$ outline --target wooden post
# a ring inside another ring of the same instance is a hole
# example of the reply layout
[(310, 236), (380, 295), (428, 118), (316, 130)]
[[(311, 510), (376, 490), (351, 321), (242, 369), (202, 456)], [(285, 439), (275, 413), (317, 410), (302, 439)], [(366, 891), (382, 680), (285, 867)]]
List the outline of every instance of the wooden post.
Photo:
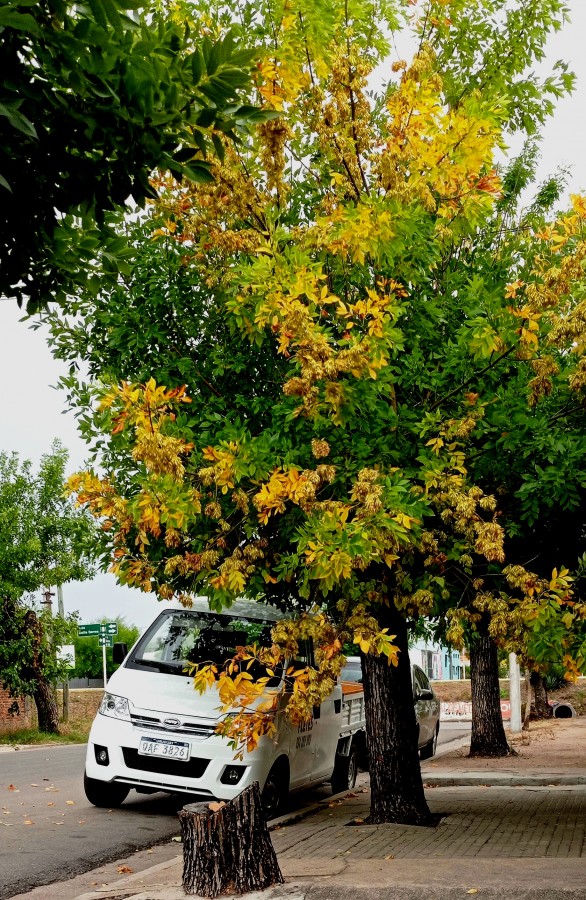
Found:
[(225, 804), (204, 802), (186, 805), (179, 813), (183, 842), (183, 888), (187, 894), (197, 894), (203, 897), (214, 898), (223, 893), (241, 894), (264, 889), (275, 884), (284, 883), (264, 815), (259, 785), (256, 781), (234, 799)]

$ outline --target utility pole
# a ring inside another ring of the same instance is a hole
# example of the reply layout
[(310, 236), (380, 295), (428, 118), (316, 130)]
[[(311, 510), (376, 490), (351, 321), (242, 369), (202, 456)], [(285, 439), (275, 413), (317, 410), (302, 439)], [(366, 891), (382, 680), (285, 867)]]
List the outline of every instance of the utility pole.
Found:
[[(63, 699), (63, 720), (65, 724), (69, 721), (69, 685), (68, 681), (69, 677), (69, 669), (66, 674), (65, 679), (62, 683)], [(58, 611), (59, 616), (63, 619), (65, 618), (63, 595), (62, 585), (57, 585)]]
[(511, 733), (520, 733), (522, 729), (521, 704), (520, 667), (515, 653), (509, 653), (509, 693), (511, 709), (511, 717), (510, 721)]

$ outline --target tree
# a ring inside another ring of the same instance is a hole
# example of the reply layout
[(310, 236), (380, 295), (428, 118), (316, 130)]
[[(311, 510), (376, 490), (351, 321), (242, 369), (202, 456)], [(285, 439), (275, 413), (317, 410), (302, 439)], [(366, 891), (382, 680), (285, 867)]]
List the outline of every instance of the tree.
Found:
[[(75, 678), (82, 678), (97, 679), (103, 677), (103, 658), (102, 649), (99, 645), (97, 637), (79, 637), (76, 633), (73, 639), (75, 650), (75, 667), (69, 676)], [(138, 639), (140, 632), (139, 628), (126, 622), (123, 617), (116, 617), (115, 621), (119, 627), (115, 640), (124, 643), (130, 648)], [(110, 674), (119, 667), (112, 661), (112, 648), (106, 648), (107, 669)], [(102, 616), (101, 622), (112, 621)]]
[(0, 295), (15, 296), (33, 312), (51, 299), (64, 300), (77, 284), (94, 286), (126, 269), (128, 250), (121, 234), (107, 227), (107, 213), (122, 207), (131, 195), (138, 207), (155, 194), (148, 177), (157, 166), (199, 181), (211, 178), (206, 153), (220, 134), (235, 137), (239, 128), (263, 114), (238, 102), (238, 95), (248, 84), (253, 53), (244, 48), (246, 36), (240, 33), (237, 47), (231, 34), (213, 43), (200, 31), (193, 42), (188, 25), (158, 4), (134, 0), (94, 0), (86, 6), (62, 0), (8, 0), (0, 11), (0, 66), (4, 74), (0, 95), (0, 114), (4, 123), (0, 160), (0, 245), (2, 252)]
[[(395, 7), (331, 1), (313, 7), (264, 5), (239, 11), (267, 49), (259, 67), (258, 91), (282, 117), (264, 123), (239, 153), (227, 144), (209, 186), (180, 185), (161, 175), (159, 219), (135, 234), (137, 262), (125, 286), (73, 304), (80, 322), (54, 319), (54, 351), (71, 361), (82, 355), (99, 385), (100, 406), (81, 423), (108, 474), (77, 474), (69, 485), (104, 524), (104, 540), (119, 580), (169, 598), (203, 591), (218, 608), (244, 592), (298, 613), (318, 607), (319, 614), (274, 628), (274, 654), (294, 658), (299, 640), (311, 633), (317, 646), (316, 667), (300, 672), (289, 712), (300, 717), (330, 689), (343, 664), (340, 648), (351, 640), (362, 654), (372, 786), (371, 821), (427, 822), (429, 818), (419, 768), (407, 644), (408, 623), (431, 614), (449, 617), (453, 640), (486, 615), (493, 633), (499, 622), (497, 601), (506, 584), (504, 539), (496, 498), (476, 481), (466, 455), (494, 398), (491, 380), (502, 378), (501, 362), (514, 358), (518, 369), (530, 366), (534, 316), (510, 305), (511, 263), (494, 266), (496, 202), (503, 188), (492, 156), (505, 128), (537, 128), (544, 112), (543, 97), (564, 89), (554, 78), (538, 88), (524, 72), (565, 12), (559, 3), (527, 2), (521, 19), (488, 0), (476, 4), (473, 17), (461, 2), (425, 4), (413, 27), (420, 45), (413, 62), (387, 61), (388, 83), (376, 97), (369, 92), (370, 73), (389, 56), (386, 34), (397, 25)], [(93, 391), (69, 375), (63, 383), (88, 410)], [(238, 742), (252, 736), (242, 716), (226, 722), (226, 731)], [(241, 680), (224, 694), (247, 705), (255, 693)], [(231, 674), (204, 670), (195, 675), (198, 684)], [(484, 581), (495, 573), (500, 579), (494, 596)], [(526, 97), (522, 121), (514, 100)], [(240, 664), (260, 651), (244, 650)]]
[(56, 646), (71, 641), (75, 625), (73, 619), (53, 618), (48, 610), (40, 611), (34, 606), (32, 595), (44, 588), (74, 580), (83, 580), (91, 575), (87, 549), (93, 528), (86, 515), (64, 497), (64, 477), (67, 453), (56, 441), (50, 453), (42, 457), (38, 472), (34, 474), (30, 462), (20, 462), (16, 454), (0, 453), (0, 682), (15, 696), (32, 696), (36, 703), (40, 730), (50, 732), (58, 732), (58, 714), (51, 684), (65, 676), (65, 668), (56, 658)]

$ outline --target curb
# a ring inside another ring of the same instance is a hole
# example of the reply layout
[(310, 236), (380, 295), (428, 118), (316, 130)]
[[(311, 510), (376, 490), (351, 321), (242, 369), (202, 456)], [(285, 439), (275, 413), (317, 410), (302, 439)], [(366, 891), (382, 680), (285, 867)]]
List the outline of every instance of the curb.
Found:
[(492, 772), (474, 772), (464, 775), (443, 775), (439, 773), (435, 775), (423, 773), (424, 787), (472, 787), (493, 786), (498, 787), (521, 786), (547, 787), (562, 786), (581, 786), (586, 785), (586, 775), (558, 775), (551, 773), (543, 775), (510, 775)]

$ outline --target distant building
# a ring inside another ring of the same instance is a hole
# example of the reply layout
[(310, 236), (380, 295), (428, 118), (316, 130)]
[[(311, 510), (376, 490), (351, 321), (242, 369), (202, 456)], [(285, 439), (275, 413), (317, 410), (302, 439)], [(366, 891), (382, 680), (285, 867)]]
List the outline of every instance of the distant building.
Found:
[(462, 656), (459, 651), (450, 649), (442, 645), (419, 638), (409, 650), (409, 654), (411, 662), (420, 666), (431, 680), (455, 680), (464, 678), (465, 674)]

